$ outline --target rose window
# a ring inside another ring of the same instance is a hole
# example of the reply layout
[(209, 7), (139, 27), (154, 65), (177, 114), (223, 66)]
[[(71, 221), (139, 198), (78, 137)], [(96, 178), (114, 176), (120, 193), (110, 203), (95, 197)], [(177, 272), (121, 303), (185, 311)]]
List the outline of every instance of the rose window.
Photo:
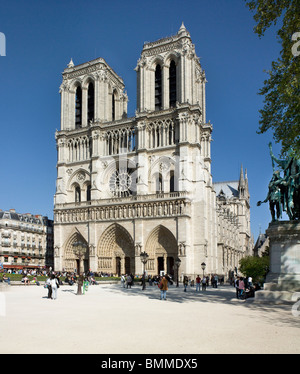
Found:
[(115, 170), (110, 179), (109, 183), (110, 189), (114, 196), (121, 197), (128, 196), (132, 194), (132, 178), (127, 168), (122, 168), (118, 170)]

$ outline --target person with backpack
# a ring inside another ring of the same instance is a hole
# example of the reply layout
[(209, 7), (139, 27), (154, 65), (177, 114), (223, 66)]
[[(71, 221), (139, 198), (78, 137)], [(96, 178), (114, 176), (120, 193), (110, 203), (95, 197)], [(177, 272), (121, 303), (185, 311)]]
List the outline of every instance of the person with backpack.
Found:
[(239, 282), (239, 297), (240, 299), (244, 299), (245, 285), (244, 281), (242, 277), (240, 277)]
[(168, 281), (166, 277), (164, 275), (159, 285), (160, 291), (161, 289), (161, 294), (160, 299), (163, 300), (163, 299), (166, 300), (167, 298), (166, 299), (166, 295), (168, 288)]

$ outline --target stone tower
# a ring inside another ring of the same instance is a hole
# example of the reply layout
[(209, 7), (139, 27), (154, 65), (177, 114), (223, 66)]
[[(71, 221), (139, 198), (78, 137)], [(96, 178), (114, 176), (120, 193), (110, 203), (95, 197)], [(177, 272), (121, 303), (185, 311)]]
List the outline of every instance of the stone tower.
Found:
[[(148, 256), (146, 271), (154, 276), (162, 271), (175, 275), (176, 260), (181, 259), (179, 273), (193, 277), (201, 272), (201, 263), (206, 262), (206, 273), (223, 272), (217, 252), (218, 233), (216, 197), (211, 174), (211, 158), (210, 149), (212, 125), (206, 122), (205, 93), (205, 73), (201, 66), (189, 33), (183, 24), (176, 35), (149, 43), (145, 43), (136, 67), (137, 79), (137, 109), (134, 117), (127, 119), (127, 98), (123, 81), (102, 58), (75, 66), (72, 60), (63, 73), (63, 81), (61, 87), (61, 130), (56, 133), (58, 154), (57, 171), (57, 185), (55, 197), (55, 269), (73, 271), (78, 267), (100, 273), (142, 273), (141, 252), (147, 251)], [(74, 245), (79, 240), (84, 243), (84, 254), (81, 259), (77, 256)]]

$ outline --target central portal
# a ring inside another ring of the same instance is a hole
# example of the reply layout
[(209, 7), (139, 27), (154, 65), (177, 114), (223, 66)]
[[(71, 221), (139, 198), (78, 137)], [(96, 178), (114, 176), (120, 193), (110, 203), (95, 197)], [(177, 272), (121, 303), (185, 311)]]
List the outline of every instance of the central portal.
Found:
[(152, 275), (160, 275), (161, 270), (165, 273), (174, 276), (174, 265), (175, 259), (178, 255), (178, 249), (177, 242), (173, 234), (170, 230), (163, 226), (159, 225), (151, 232), (146, 243), (146, 251), (149, 256), (146, 266), (147, 272)]
[(119, 276), (122, 274), (126, 274), (135, 273), (135, 256), (133, 240), (127, 230), (118, 224), (113, 224), (104, 231), (100, 238), (98, 246), (98, 272), (113, 274)]

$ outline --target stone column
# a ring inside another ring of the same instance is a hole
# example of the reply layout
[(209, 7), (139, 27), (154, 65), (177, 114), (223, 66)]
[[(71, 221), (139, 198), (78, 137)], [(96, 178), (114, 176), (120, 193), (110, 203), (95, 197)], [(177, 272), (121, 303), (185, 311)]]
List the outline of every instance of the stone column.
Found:
[(282, 221), (280, 222), (275, 222), (270, 224), (266, 233), (269, 237), (270, 245), (269, 243), (270, 251), (270, 272), (266, 280), (278, 283), (285, 289), (290, 289), (296, 286), (300, 287), (300, 221)]
[(264, 291), (256, 292), (256, 300), (259, 302), (270, 302), (275, 303), (292, 302), (294, 293), (300, 291), (300, 221), (280, 221), (270, 223), (270, 224), (266, 232), (269, 238), (270, 258), (270, 271), (267, 276), (266, 282), (264, 286)]

